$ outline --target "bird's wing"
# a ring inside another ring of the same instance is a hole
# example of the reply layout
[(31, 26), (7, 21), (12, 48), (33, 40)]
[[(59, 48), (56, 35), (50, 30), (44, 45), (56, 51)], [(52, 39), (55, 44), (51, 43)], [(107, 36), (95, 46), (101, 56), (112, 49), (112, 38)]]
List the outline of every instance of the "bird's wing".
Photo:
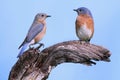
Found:
[(34, 26), (30, 28), (30, 29), (26, 37), (26, 42), (29, 42), (36, 37), (36, 35), (40, 33), (43, 29), (44, 25), (42, 24), (38, 24)]
[(20, 48), (26, 43), (28, 43), (32, 41), (32, 39), (34, 39), (38, 33), (39, 34), (43, 29), (44, 25), (42, 24), (39, 24), (32, 26), (28, 32), (28, 33), (25, 39), (21, 45), (18, 47)]

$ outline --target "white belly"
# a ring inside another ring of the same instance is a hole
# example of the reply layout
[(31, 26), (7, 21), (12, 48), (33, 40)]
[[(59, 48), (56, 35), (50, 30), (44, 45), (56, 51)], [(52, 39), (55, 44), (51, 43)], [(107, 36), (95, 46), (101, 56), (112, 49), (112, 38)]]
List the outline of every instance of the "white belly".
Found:
[(91, 30), (90, 30), (85, 26), (87, 25), (83, 25), (83, 26), (78, 29), (80, 30), (77, 30), (77, 34), (80, 40), (89, 40), (92, 34)]

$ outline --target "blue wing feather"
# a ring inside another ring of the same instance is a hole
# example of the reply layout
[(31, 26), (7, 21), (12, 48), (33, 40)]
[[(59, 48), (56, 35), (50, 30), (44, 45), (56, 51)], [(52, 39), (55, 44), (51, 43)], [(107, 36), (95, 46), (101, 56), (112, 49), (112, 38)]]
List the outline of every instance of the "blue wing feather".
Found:
[(33, 25), (32, 25), (28, 32), (28, 33), (25, 39), (21, 45), (18, 47), (20, 48), (25, 44), (31, 42), (32, 40), (33, 39), (34, 39), (36, 35), (40, 33), (43, 29), (44, 25), (41, 23)]
[(37, 24), (33, 26), (32, 26), (29, 31), (26, 38), (26, 42), (29, 42), (33, 40), (31, 39), (34, 39), (38, 33), (39, 34), (43, 29), (44, 25), (42, 24)]
[(17, 57), (17, 58), (21, 56), (24, 52), (26, 49), (28, 45), (28, 43), (25, 43), (22, 47)]

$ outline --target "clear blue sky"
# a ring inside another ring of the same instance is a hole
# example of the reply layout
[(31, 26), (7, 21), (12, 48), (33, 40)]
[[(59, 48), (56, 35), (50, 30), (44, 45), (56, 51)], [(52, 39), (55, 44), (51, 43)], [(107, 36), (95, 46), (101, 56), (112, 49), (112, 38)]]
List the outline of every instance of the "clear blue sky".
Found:
[(33, 21), (34, 17), (37, 13), (42, 12), (46, 13), (52, 16), (52, 17), (47, 19), (47, 32), (45, 36), (42, 41), (45, 45), (45, 47), (47, 47), (56, 43), (70, 40), (74, 40), (78, 39), (75, 34), (75, 28), (74, 24), (77, 14), (72, 10), (81, 7), (86, 7), (90, 9), (93, 15), (95, 24), (95, 32), (93, 37), (91, 41), (91, 43), (103, 46), (107, 48), (111, 51), (112, 54), (110, 63), (102, 62), (97, 62), (97, 65), (88, 67), (88, 66), (77, 64), (70, 63), (62, 64), (53, 69), (52, 72), (49, 77), (48, 80), (120, 80), (120, 28), (120, 1), (118, 0), (73, 0), (69, 1), (63, 0), (32, 0), (34, 1), (28, 0), (23, 0), (25, 1), (19, 0), (1, 0), (0, 3), (0, 11), (1, 9), (0, 16), (0, 38), (1, 36), (0, 43), (0, 73), (0, 80), (7, 80), (8, 78), (9, 73), (13, 65), (16, 63), (17, 59), (16, 57), (18, 53), (19, 52), (18, 47), (22, 42), (25, 37), (28, 30)]

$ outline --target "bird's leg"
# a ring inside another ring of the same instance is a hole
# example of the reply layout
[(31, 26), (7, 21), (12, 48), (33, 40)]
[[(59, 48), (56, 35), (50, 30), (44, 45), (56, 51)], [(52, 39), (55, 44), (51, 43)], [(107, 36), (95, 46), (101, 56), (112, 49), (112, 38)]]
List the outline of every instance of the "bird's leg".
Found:
[(39, 43), (39, 46), (42, 47), (43, 46), (44, 48), (44, 44), (43, 43)]
[(81, 40), (79, 40), (81, 45), (84, 45), (85, 43), (85, 41)]
[(90, 44), (90, 40), (86, 40), (85, 43), (86, 41), (85, 45), (88, 46)]
[(37, 43), (40, 45), (36, 48), (38, 49), (42, 47), (43, 46), (44, 48), (44, 44), (42, 43)]
[(86, 40), (82, 41), (84, 40), (79, 40), (81, 45), (86, 45), (86, 46), (90, 44), (89, 41), (90, 40)]
[(79, 43), (82, 44), (82, 40), (79, 40)]
[(29, 46), (29, 50), (30, 49), (34, 48), (30, 46), (33, 46), (35, 44), (30, 44)]

